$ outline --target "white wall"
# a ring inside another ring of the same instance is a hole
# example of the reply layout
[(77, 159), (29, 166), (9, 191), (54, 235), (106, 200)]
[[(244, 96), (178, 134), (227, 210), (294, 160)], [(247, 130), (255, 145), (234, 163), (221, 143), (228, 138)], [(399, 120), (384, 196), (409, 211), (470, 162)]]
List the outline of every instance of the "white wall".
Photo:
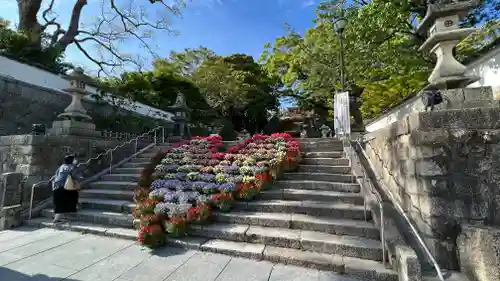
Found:
[(497, 47), (484, 55), (479, 59), (473, 62), (468, 65), (469, 70), (468, 70), (467, 74), (482, 77), (479, 81), (472, 84), (467, 87), (472, 87), (491, 86), (493, 90), (493, 93), (496, 99), (500, 99), (500, 46)]
[[(491, 86), (493, 90), (493, 93), (496, 99), (500, 100), (500, 46), (497, 48), (492, 50), (484, 55), (479, 59), (467, 65), (468, 69), (466, 74), (480, 77), (480, 80), (468, 86), (468, 88), (473, 88)], [(372, 132), (382, 128), (414, 112), (422, 111), (424, 107), (418, 96), (409, 100), (403, 104), (394, 108), (386, 114), (365, 125), (365, 127), (367, 132)]]
[[(9, 77), (42, 87), (54, 90), (62, 94), (67, 94), (62, 90), (69, 87), (69, 81), (61, 76), (21, 63), (2, 56), (0, 56), (0, 75)], [(136, 102), (132, 103), (126, 101), (121, 107), (126, 110), (135, 112), (141, 115), (155, 118), (159, 118), (170, 121), (173, 114), (165, 111)], [(95, 87), (87, 86), (87, 90), (90, 94), (84, 98), (87, 100), (94, 100), (90, 95), (98, 93)]]

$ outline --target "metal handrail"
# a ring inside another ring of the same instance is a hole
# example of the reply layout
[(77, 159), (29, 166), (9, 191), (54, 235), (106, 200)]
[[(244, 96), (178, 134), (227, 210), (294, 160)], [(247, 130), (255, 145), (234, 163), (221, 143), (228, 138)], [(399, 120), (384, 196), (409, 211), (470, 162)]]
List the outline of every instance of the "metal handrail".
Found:
[[(390, 190), (386, 189), (386, 192), (393, 205), (395, 206), (398, 213), (403, 216), (406, 222), (417, 239), (418, 243), (419, 243), (430, 260), (437, 274), (440, 281), (445, 281), (445, 280), (440, 267), (436, 260), (430, 251), (428, 247), (409, 217), (401, 206), (397, 201), (395, 197)], [(384, 227), (383, 220), (383, 207), (381, 204), (382, 200), (379, 196), (374, 190), (373, 182), (371, 182), (366, 174), (366, 170), (363, 165), (359, 165), (362, 169), (364, 179), (371, 187), (370, 191), (374, 194), (381, 208), (380, 215), (381, 213), (381, 235), (382, 243), (383, 257), (385, 257), (384, 252), (384, 240), (382, 235)], [(363, 156), (367, 160), (368, 164), (378, 180), (384, 178), (379, 175), (374, 165), (361, 144), (360, 139), (363, 137), (359, 137), (354, 140), (357, 144)], [(350, 150), (355, 148), (352, 145), (351, 140), (346, 137), (346, 135), (343, 135), (342, 141), (348, 141)], [(375, 151), (371, 145), (368, 142), (367, 144)], [(383, 163), (382, 159), (377, 155), (380, 161)], [(343, 130), (344, 130), (340, 122), (338, 122)], [(365, 197), (365, 209), (366, 207), (366, 195)], [(358, 162), (361, 164), (361, 161)], [(385, 258), (384, 263), (385, 265)]]
[[(163, 144), (165, 141), (165, 129), (162, 125), (154, 128), (149, 131), (144, 133), (117, 146), (97, 155), (97, 156), (91, 158), (84, 162), (77, 165), (77, 169), (78, 168), (84, 165), (88, 165), (91, 161), (96, 160), (103, 156), (110, 154), (110, 161), (109, 172), (111, 175), (113, 163), (113, 152), (122, 147), (135, 141), (135, 145), (134, 154), (138, 153), (137, 152), (138, 146), (138, 140), (149, 134), (154, 133), (154, 143), (156, 146), (158, 134), (157, 133), (158, 130), (161, 130), (161, 139)], [(35, 188), (43, 185), (49, 183), (49, 181), (40, 181), (32, 185), (31, 190), (30, 201), (29, 214), (28, 219), (31, 220), (32, 216), (33, 203), (34, 197), (34, 192)]]

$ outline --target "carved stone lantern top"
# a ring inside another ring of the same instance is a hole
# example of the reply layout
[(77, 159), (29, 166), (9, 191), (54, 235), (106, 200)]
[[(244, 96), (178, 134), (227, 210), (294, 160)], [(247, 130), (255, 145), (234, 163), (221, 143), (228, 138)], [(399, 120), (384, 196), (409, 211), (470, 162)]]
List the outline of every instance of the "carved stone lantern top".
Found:
[(479, 5), (479, 0), (427, 0), (427, 6), (426, 15), (419, 24), (417, 28), (417, 32), (421, 34), (430, 31), (432, 26), (436, 21), (439, 18), (455, 15), (461, 17), (465, 15), (472, 9)]
[(64, 89), (64, 91), (71, 92), (77, 92), (81, 94), (85, 94), (86, 92), (86, 85), (91, 79), (90, 77), (84, 74), (84, 70), (80, 67), (77, 67), (68, 75), (70, 87), (66, 89)]

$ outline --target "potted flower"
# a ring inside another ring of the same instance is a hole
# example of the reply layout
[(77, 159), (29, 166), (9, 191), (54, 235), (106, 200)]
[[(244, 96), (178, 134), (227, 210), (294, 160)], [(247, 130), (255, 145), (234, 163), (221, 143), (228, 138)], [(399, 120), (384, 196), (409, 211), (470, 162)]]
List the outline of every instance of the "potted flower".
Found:
[(222, 212), (226, 212), (230, 211), (232, 207), (234, 202), (234, 198), (232, 194), (233, 193), (218, 193), (212, 195), (211, 199), (217, 208)]
[(187, 223), (186, 216), (187, 210), (185, 211), (181, 210), (180, 206), (178, 204), (177, 207), (172, 208), (169, 212), (169, 217), (168, 219), (164, 221), (165, 228), (168, 234), (173, 237), (182, 237), (186, 235), (187, 229)]
[(138, 242), (145, 246), (152, 248), (164, 245), (165, 243), (165, 233), (160, 224), (154, 224), (152, 225), (142, 226), (139, 230), (138, 238)]

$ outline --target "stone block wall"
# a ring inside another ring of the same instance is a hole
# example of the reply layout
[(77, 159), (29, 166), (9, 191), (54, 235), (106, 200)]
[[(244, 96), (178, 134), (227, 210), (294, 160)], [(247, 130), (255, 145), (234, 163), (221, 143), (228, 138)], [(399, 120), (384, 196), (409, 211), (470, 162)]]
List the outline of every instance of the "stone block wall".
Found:
[(415, 113), (366, 136), (366, 151), (375, 167), (382, 176), (385, 188), (393, 195), (418, 228), (441, 267), (455, 270), (460, 268), (457, 240), (463, 224), (476, 224), (500, 227), (500, 160), (500, 108), (477, 108), (473, 109), (438, 111)]
[[(23, 191), (23, 209), (26, 209), (29, 205), (31, 190), (33, 184), (43, 180), (48, 180), (54, 173), (63, 160), (65, 155), (71, 154), (75, 154), (81, 163), (123, 143), (124, 141), (87, 139), (80, 137), (62, 136), (22, 135), (17, 135), (13, 136), (0, 136), (0, 172), (8, 172), (15, 171), (21, 173), (28, 178)], [(109, 167), (111, 163), (115, 164), (124, 159), (132, 155), (135, 151), (135, 141), (114, 151), (112, 157), (108, 154), (93, 160), (87, 165), (81, 165), (79, 170), (83, 177), (87, 178)], [(51, 188), (47, 185), (43, 185), (35, 190), (35, 203), (46, 199), (51, 196)], [(144, 148), (149, 142), (143, 142), (139, 141), (137, 145), (137, 150)]]
[[(47, 128), (51, 127), (52, 123), (56, 118), (70, 103), (71, 97), (63, 93), (34, 85), (10, 78), (0, 76), (0, 136), (9, 135), (25, 134), (30, 132), (32, 124), (44, 124)], [(101, 127), (97, 121), (97, 130), (111, 130), (117, 132), (137, 133), (143, 132), (144, 128), (135, 126), (126, 120), (138, 118), (150, 128), (156, 127), (157, 120), (123, 110), (117, 110), (122, 117), (124, 122), (119, 122), (108, 127)], [(83, 104), (89, 114), (96, 120), (102, 120), (114, 114), (116, 108), (109, 104), (105, 103), (96, 103), (83, 100)]]

